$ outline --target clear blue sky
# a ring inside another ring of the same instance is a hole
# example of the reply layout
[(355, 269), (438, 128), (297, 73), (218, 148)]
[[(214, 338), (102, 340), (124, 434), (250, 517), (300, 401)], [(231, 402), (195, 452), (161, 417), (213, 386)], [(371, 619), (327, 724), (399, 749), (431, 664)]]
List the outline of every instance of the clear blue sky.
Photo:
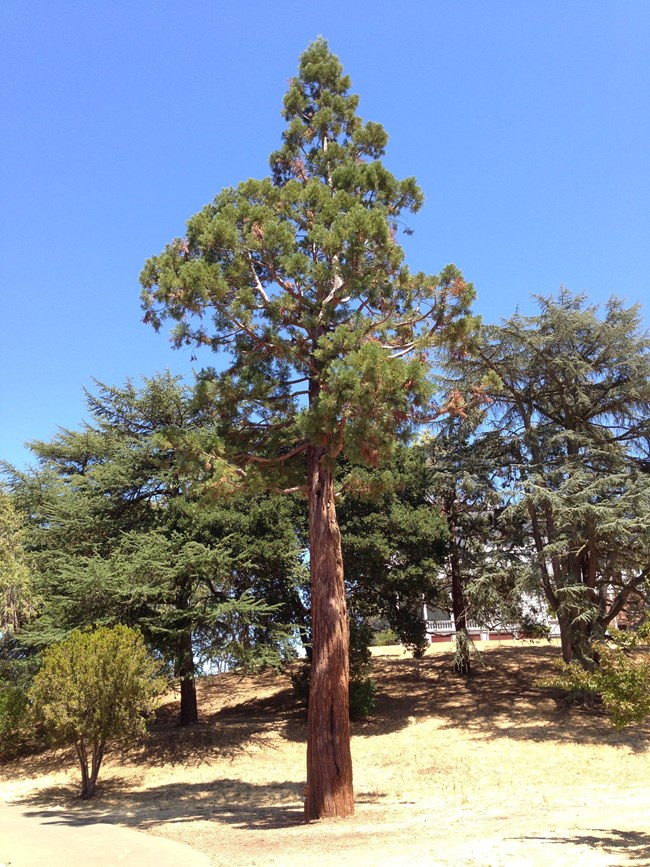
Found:
[(613, 293), (644, 304), (647, 322), (650, 297), (650, 7), (648, 0), (372, 0), (329, 0), (321, 3), (212, 0), (109, 0), (4, 0), (0, 6), (0, 113), (2, 343), (0, 351), (0, 458), (23, 464), (25, 440), (50, 438), (59, 426), (76, 427), (85, 415), (82, 389), (96, 378), (111, 384), (166, 368), (183, 374), (191, 370), (189, 352), (172, 352), (164, 336), (141, 324), (138, 276), (145, 259), (184, 231), (184, 221), (224, 186), (267, 173), (267, 156), (280, 143), (282, 97), (307, 42), (323, 34), (351, 76), (363, 117), (383, 123), (390, 136), (386, 163), (399, 176), (416, 175), (427, 203), (412, 224), (416, 234), (405, 243), (411, 266), (433, 272), (453, 261), (477, 287), (478, 309), (489, 322), (530, 306), (529, 293), (551, 294), (562, 284), (602, 302)]

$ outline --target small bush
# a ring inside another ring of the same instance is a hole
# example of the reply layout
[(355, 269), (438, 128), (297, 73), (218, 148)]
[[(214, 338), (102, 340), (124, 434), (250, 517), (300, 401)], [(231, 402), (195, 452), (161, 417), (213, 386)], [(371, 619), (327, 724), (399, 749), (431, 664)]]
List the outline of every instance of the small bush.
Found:
[(44, 654), (42, 667), (35, 677), (28, 695), (33, 707), (34, 718), (42, 724), (54, 744), (74, 744), (80, 765), (82, 778), (81, 797), (85, 799), (93, 797), (97, 778), (107, 743), (114, 740), (131, 740), (144, 731), (146, 717), (151, 714), (167, 683), (160, 677), (158, 665), (149, 653), (139, 632), (121, 625), (110, 628), (100, 628), (93, 631), (77, 630), (63, 641), (51, 646)]
[(380, 631), (375, 632), (372, 638), (371, 646), (389, 646), (399, 644), (399, 639), (394, 630), (389, 627)]
[(291, 673), (290, 677), (294, 694), (301, 704), (308, 705), (310, 688), (311, 666), (309, 659), (304, 659), (299, 663)]

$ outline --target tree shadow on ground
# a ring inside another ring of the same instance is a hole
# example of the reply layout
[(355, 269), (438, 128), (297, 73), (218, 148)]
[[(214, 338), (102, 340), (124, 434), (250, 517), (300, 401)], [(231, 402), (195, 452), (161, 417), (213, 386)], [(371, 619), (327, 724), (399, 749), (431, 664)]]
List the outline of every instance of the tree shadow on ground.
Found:
[[(143, 791), (133, 791), (128, 781), (114, 779), (104, 783), (98, 782), (97, 797), (90, 802), (72, 796), (72, 790), (52, 787), (30, 794), (13, 803), (29, 817), (38, 818), (46, 823), (76, 826), (100, 822), (123, 825), (142, 830), (152, 829), (161, 824), (174, 824), (200, 820), (224, 823), (246, 830), (279, 829), (303, 824), (303, 782), (289, 781), (253, 784), (236, 779), (221, 779), (217, 782), (203, 783), (181, 783), (159, 786)], [(360, 793), (356, 799), (357, 804), (381, 802), (382, 795)]]
[[(179, 701), (168, 702), (159, 709), (153, 722), (149, 725), (147, 736), (132, 746), (119, 750), (116, 755), (123, 764), (159, 766), (168, 765), (198, 766), (219, 758), (233, 758), (254, 748), (272, 748), (283, 728), (296, 722), (297, 732), (301, 731), (302, 712), (297, 704), (290, 686), (288, 675), (267, 671), (253, 675), (229, 673), (210, 678), (200, 678), (197, 682), (199, 721), (198, 725), (181, 727), (179, 723)], [(250, 698), (257, 692), (262, 697)]]
[[(199, 724), (182, 728), (179, 724), (179, 701), (169, 701), (162, 705), (148, 726), (146, 734), (131, 744), (109, 743), (106, 753), (107, 762), (116, 762), (126, 767), (197, 766), (222, 758), (233, 759), (254, 749), (273, 748), (286, 729), (293, 732), (292, 740), (306, 741), (306, 713), (298, 704), (288, 683), (288, 678), (271, 671), (254, 676), (229, 674), (198, 680), (199, 704)], [(20, 755), (20, 773), (25, 776), (47, 774), (66, 766), (77, 767), (77, 759), (72, 747), (55, 750), (44, 745)], [(8, 756), (0, 765), (6, 765), (9, 771), (18, 764), (16, 756)], [(250, 699), (252, 692), (259, 687), (270, 694), (260, 698)]]
[(212, 758), (232, 758), (255, 747), (270, 747), (277, 736), (277, 729), (290, 722), (297, 714), (293, 697), (289, 688), (267, 698), (243, 702), (211, 711), (202, 711), (198, 725), (179, 727), (177, 708), (174, 704), (167, 705), (161, 709), (149, 727), (147, 736), (132, 746), (118, 750), (116, 754), (123, 763), (155, 766), (178, 764), (188, 766), (209, 763)]
[(585, 846), (616, 856), (625, 855), (626, 860), (645, 865), (650, 864), (650, 834), (638, 831), (610, 829), (595, 829), (595, 834), (577, 834), (572, 836), (556, 837), (549, 837), (529, 836), (515, 838), (519, 840), (534, 841), (540, 841), (551, 844), (569, 844)]
[(474, 660), (472, 677), (464, 678), (453, 673), (453, 652), (436, 654), (419, 660), (378, 657), (373, 660), (373, 674), (379, 685), (375, 717), (355, 728), (355, 735), (368, 736), (391, 733), (420, 718), (431, 717), (442, 719), (446, 728), (461, 728), (483, 739), (506, 738), (521, 740), (577, 742), (621, 746), (636, 752), (645, 752), (650, 745), (650, 726), (642, 725), (621, 731), (614, 730), (601, 706), (588, 707), (568, 704), (563, 691), (539, 685), (539, 680), (555, 673), (555, 661), (561, 657), (556, 646), (510, 646), (493, 646)]
[[(613, 729), (602, 709), (567, 705), (562, 692), (537, 685), (540, 678), (554, 673), (554, 661), (561, 657), (558, 646), (503, 645), (486, 648), (474, 662), (474, 674), (466, 679), (453, 673), (453, 651), (431, 654), (420, 660), (382, 656), (374, 657), (372, 674), (378, 686), (376, 712), (368, 719), (351, 724), (353, 736), (367, 738), (398, 732), (417, 720), (431, 718), (441, 721), (444, 727), (461, 729), (477, 739), (507, 738), (522, 741), (610, 744), (641, 753), (650, 747), (650, 726), (637, 726), (621, 731)], [(178, 724), (178, 702), (169, 702), (161, 708), (146, 737), (127, 749), (111, 744), (107, 756), (127, 767), (176, 765), (197, 766), (225, 757), (230, 759), (256, 748), (273, 749), (281, 740), (306, 743), (306, 712), (289, 685), (289, 676), (266, 672), (253, 676), (230, 674), (198, 681), (200, 725), (182, 728)], [(20, 775), (48, 773), (66, 764), (72, 767), (77, 763), (71, 751), (38, 753), (21, 761)]]

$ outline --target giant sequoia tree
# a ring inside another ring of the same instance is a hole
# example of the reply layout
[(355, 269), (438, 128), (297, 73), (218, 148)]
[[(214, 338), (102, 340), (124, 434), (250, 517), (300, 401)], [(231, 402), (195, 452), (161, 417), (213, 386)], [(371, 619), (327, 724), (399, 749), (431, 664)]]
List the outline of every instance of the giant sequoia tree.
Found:
[(432, 346), (460, 341), (471, 321), (466, 315), (473, 291), (454, 267), (447, 267), (439, 277), (410, 273), (396, 238), (401, 213), (418, 210), (423, 199), (414, 179), (398, 180), (380, 162), (388, 137), (379, 123), (363, 122), (356, 112), (359, 98), (349, 93), (350, 81), (322, 38), (308, 46), (283, 102), (286, 127), (281, 148), (270, 156), (271, 176), (224, 190), (188, 222), (186, 237), (172, 241), (161, 254), (148, 260), (141, 277), (145, 320), (159, 328), (166, 317), (176, 321), (173, 344), (205, 345), (230, 353), (231, 364), (223, 373), (204, 376), (205, 389), (230, 436), (230, 460), (253, 483), (263, 470), (276, 488), (304, 490), (308, 498), (312, 611), (313, 663), (308, 732), (306, 818), (341, 816), (353, 812), (352, 771), (349, 744), (348, 701), (348, 631), (340, 539), (335, 506), (335, 476), (338, 456), (375, 465), (390, 452), (396, 436), (407, 433), (419, 413), (430, 413), (426, 353)]

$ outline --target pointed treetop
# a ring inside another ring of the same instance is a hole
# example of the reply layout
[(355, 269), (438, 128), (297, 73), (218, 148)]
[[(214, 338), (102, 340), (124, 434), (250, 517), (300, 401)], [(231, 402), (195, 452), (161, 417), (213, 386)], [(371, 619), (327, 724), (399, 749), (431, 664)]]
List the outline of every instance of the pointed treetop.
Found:
[(282, 146), (270, 156), (272, 177), (247, 180), (223, 191), (187, 223), (187, 233), (146, 264), (142, 277), (145, 319), (158, 328), (167, 317), (177, 322), (171, 336), (175, 345), (205, 346), (230, 353), (232, 364), (222, 374), (206, 371), (204, 391), (229, 434), (237, 432), (246, 459), (280, 455), (284, 464), (313, 444), (322, 444), (332, 457), (341, 454), (374, 464), (430, 410), (427, 371), (432, 353), (447, 345), (455, 350), (465, 343), (474, 322), (469, 312), (474, 290), (451, 265), (437, 275), (411, 274), (398, 239), (402, 214), (419, 210), (423, 198), (414, 178), (397, 179), (380, 161), (388, 138), (380, 124), (364, 121), (356, 112), (359, 98), (350, 92), (350, 79), (321, 37), (306, 48), (284, 100), (285, 129)]
[(270, 162), (275, 182), (281, 185), (292, 177), (305, 178), (305, 163), (310, 169), (309, 174), (331, 181), (331, 173), (337, 164), (349, 160), (359, 163), (369, 159), (376, 160), (383, 156), (388, 137), (382, 126), (372, 122), (364, 123), (356, 113), (359, 101), (358, 95), (349, 93), (351, 82), (349, 75), (343, 75), (343, 68), (338, 58), (331, 52), (325, 39), (321, 37), (312, 42), (300, 58), (298, 77), (292, 79), (284, 100), (283, 115), (289, 126), (283, 134), (284, 146), (271, 155)]

